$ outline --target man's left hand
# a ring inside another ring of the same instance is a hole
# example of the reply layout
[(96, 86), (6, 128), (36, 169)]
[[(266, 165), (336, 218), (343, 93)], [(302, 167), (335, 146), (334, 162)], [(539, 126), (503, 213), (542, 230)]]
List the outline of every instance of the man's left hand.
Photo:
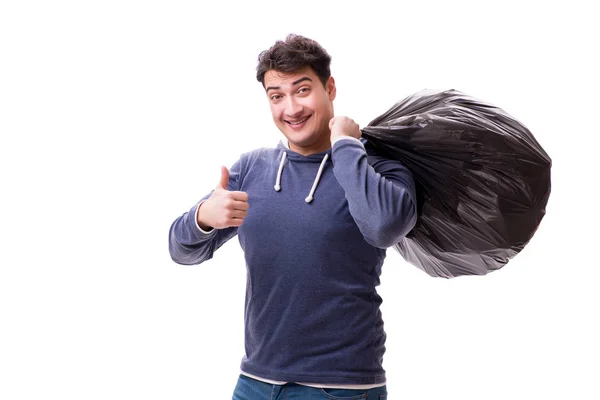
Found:
[(361, 132), (359, 126), (355, 121), (348, 117), (342, 116), (336, 116), (329, 121), (329, 126), (331, 133), (330, 139), (332, 143), (336, 138), (345, 136), (349, 137), (353, 137), (357, 139), (361, 138)]

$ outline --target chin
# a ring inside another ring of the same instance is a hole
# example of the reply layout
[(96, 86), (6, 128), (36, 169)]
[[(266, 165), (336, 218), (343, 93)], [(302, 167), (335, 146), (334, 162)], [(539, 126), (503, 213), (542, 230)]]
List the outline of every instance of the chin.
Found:
[(292, 144), (298, 147), (304, 147), (309, 146), (314, 142), (310, 140), (302, 138), (295, 138), (290, 136), (286, 136), (287, 140), (289, 144)]
[(303, 138), (295, 137), (287, 137), (289, 143), (297, 147), (304, 148), (311, 148), (320, 147), (324, 145), (321, 141), (318, 136), (312, 136), (310, 137), (301, 137)]

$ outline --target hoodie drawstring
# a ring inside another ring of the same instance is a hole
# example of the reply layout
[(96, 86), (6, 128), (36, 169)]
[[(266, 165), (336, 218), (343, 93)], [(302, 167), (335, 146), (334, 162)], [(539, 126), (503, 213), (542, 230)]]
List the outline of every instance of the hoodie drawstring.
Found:
[[(318, 185), (321, 176), (324, 168), (329, 156), (330, 155), (326, 154), (325, 155), (321, 163), (313, 184), (309, 194), (305, 199), (305, 202), (308, 203), (312, 202), (314, 194)], [(287, 153), (283, 151), (281, 160), (277, 174), (276, 181), (274, 188), (277, 192), (281, 190), (281, 180), (282, 172), (286, 157)]]
[(325, 154), (325, 155), (320, 165), (319, 169), (312, 187), (308, 197), (305, 198), (306, 203), (310, 203), (313, 199), (313, 196), (319, 181), (326, 162), (328, 158), (328, 154)]
[(280, 182), (281, 184), (281, 176), (286, 157), (286, 152), (283, 152), (280, 164), (277, 175), (276, 182), (274, 188), (276, 191), (280, 191), (281, 189)]

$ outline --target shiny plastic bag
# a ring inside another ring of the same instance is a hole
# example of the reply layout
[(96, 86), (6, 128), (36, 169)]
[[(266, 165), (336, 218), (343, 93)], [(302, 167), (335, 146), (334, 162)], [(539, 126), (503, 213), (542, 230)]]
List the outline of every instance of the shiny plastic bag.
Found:
[(377, 153), (385, 157), (400, 160), (413, 173), (417, 186), (418, 220), (414, 229), (395, 247), (408, 262), (417, 266), (432, 276), (449, 278), (464, 275), (482, 275), (501, 268), (513, 257), (520, 252), (532, 237), (544, 215), (550, 192), (550, 176), (551, 160), (527, 128), (499, 108), (472, 98), (455, 90), (441, 92), (425, 91), (412, 95), (398, 103), (363, 129), (363, 137), (375, 147)]

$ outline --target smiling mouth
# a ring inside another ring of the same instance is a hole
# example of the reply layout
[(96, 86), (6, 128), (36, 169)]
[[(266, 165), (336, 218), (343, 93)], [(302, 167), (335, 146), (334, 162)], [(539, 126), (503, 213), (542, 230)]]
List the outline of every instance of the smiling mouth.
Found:
[(285, 120), (285, 122), (292, 126), (298, 126), (302, 124), (308, 120), (312, 115), (310, 115), (298, 121), (293, 122)]

